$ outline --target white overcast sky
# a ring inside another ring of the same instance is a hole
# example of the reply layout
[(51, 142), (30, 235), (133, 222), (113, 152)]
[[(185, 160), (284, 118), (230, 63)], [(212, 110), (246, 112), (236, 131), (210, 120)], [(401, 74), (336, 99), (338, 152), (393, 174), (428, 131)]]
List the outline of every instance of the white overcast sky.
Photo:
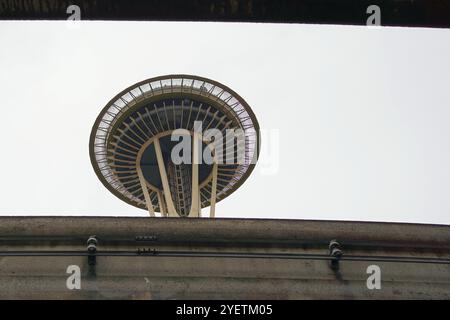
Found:
[[(147, 212), (127, 205), (110, 193), (98, 180), (90, 164), (88, 145), (91, 128), (99, 112), (114, 95), (134, 83), (155, 76), (176, 73), (194, 74), (217, 80), (238, 92), (252, 107), (263, 131), (278, 132), (280, 143), (277, 148), (275, 136), (263, 137), (260, 161), (252, 175), (238, 191), (218, 204), (216, 214), (220, 217), (241, 217), (354, 220), (435, 223), (450, 224), (450, 30), (299, 25), (201, 23), (113, 22), (83, 22), (79, 29), (69, 29), (64, 22), (0, 22), (1, 158), (0, 215), (86, 215), (147, 216)], [(277, 159), (279, 168), (270, 175), (267, 168)]]

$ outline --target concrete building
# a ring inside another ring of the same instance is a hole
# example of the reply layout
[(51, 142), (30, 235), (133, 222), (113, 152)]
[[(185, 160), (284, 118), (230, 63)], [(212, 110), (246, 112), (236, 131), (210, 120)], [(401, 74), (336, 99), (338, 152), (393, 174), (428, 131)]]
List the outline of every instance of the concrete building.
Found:
[[(388, 223), (288, 220), (172, 218), (65, 217), (1, 217), (0, 222), (0, 298), (5, 299), (113, 299), (342, 299), (450, 299), (450, 226)], [(80, 269), (79, 289), (77, 289), (77, 265)]]

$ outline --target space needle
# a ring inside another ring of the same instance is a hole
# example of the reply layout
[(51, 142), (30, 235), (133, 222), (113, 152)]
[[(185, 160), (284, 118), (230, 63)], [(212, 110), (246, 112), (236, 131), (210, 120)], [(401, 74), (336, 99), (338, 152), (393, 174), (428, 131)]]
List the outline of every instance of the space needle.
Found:
[(249, 105), (234, 91), (221, 83), (202, 77), (187, 75), (166, 75), (145, 80), (128, 87), (110, 100), (100, 113), (92, 128), (89, 147), (92, 166), (101, 182), (116, 196), (129, 204), (148, 211), (150, 216), (171, 217), (201, 217), (201, 208), (210, 207), (209, 217), (215, 217), (215, 207), (217, 202), (222, 200), (234, 192), (248, 177), (254, 168), (259, 154), (260, 135), (258, 122)]

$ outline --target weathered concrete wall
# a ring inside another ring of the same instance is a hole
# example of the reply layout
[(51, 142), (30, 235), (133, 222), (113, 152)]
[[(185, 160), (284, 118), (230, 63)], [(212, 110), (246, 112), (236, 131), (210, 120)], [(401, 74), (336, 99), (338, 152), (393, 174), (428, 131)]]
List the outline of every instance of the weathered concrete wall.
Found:
[[(450, 226), (405, 224), (286, 220), (222, 219), (59, 217), (2, 217), (0, 221), (0, 298), (106, 299), (111, 298), (156, 299), (181, 299), (189, 298), (212, 299), (260, 299), (264, 298), (287, 299), (355, 299), (368, 298), (391, 299), (450, 299)], [(337, 270), (330, 269), (330, 260), (322, 260), (328, 253), (328, 242), (334, 238), (340, 242), (344, 254)], [(432, 258), (441, 263), (423, 263), (344, 260), (348, 258), (363, 256), (375, 261), (378, 257), (397, 258)], [(81, 269), (81, 290), (69, 290), (66, 286), (67, 275), (66, 270), (69, 265), (78, 265)], [(86, 253), (86, 239), (95, 234), (99, 240), (95, 266), (88, 266), (88, 257), (77, 255)], [(368, 290), (366, 283), (369, 276), (366, 271), (369, 265), (378, 265), (381, 270), (381, 289)], [(137, 255), (138, 248), (155, 250), (153, 254)], [(149, 236), (157, 238), (146, 241), (135, 240), (140, 236)], [(30, 254), (43, 254), (60, 256), (30, 256)], [(11, 255), (27, 252), (26, 256)], [(257, 258), (246, 254), (261, 254)], [(305, 255), (317, 255), (317, 260)], [(112, 252), (117, 256), (104, 256)]]

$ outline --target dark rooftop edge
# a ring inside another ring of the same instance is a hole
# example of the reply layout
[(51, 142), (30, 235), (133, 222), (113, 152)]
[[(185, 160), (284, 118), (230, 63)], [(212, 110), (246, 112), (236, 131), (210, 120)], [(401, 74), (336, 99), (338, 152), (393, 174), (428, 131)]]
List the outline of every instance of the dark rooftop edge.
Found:
[(450, 249), (450, 225), (402, 223), (314, 220), (257, 219), (215, 218), (159, 218), (141, 217), (51, 216), (1, 216), (0, 221), (0, 239), (11, 237), (74, 237), (85, 238), (95, 234), (100, 238), (125, 238), (132, 239), (138, 236), (156, 236), (159, 243), (170, 242), (197, 243), (201, 242), (211, 244), (217, 243), (240, 244), (248, 243), (275, 244), (280, 243), (293, 245), (312, 244), (323, 245), (334, 239), (349, 245), (366, 245), (375, 246)]

